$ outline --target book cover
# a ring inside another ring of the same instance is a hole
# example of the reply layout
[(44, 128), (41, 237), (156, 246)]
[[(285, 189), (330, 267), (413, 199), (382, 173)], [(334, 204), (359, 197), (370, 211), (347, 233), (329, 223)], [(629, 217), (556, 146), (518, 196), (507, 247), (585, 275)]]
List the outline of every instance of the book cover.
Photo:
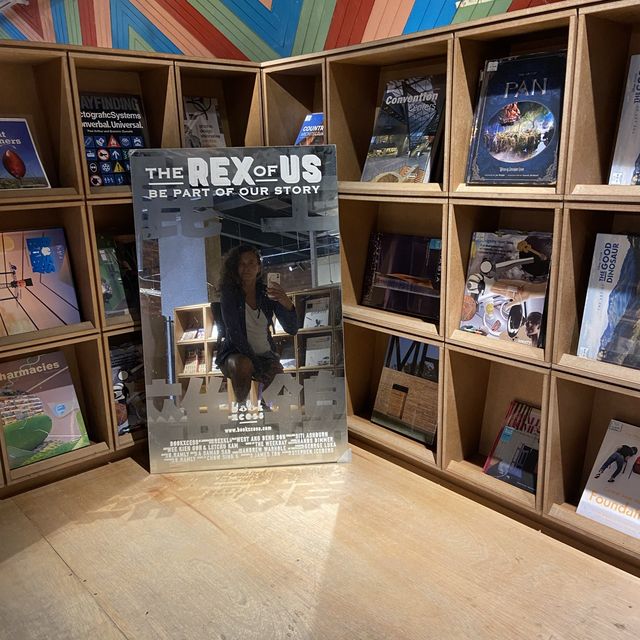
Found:
[(21, 118), (0, 118), (0, 189), (45, 188), (50, 188), (50, 184), (42, 164), (29, 128), (27, 121)]
[(80, 110), (84, 142), (85, 156), (89, 173), (89, 179), (91, 187), (130, 185), (130, 169), (129, 154), (131, 150), (147, 147), (146, 128), (142, 99), (136, 95), (120, 94), (80, 93)]
[(370, 237), (369, 250), (363, 286), (362, 304), (420, 318), (437, 324), (439, 320), (441, 275), (441, 239), (381, 232), (373, 232)]
[(197, 374), (198, 372), (199, 352), (198, 348), (187, 349), (185, 356), (184, 364), (182, 373), (190, 375), (191, 374)]
[(329, 326), (329, 304), (330, 300), (329, 296), (324, 296), (322, 297), (306, 299), (305, 304), (305, 313), (303, 323), (303, 328), (313, 328)]
[(440, 130), (445, 97), (445, 74), (423, 77), (414, 77), (387, 82), (381, 106), (378, 111), (361, 179), (366, 182), (399, 182), (422, 183), (429, 182), (433, 148)]
[(630, 56), (626, 85), (622, 105), (615, 148), (609, 178), (609, 185), (640, 185), (640, 54)]
[(79, 323), (81, 319), (72, 274), (69, 254), (63, 228), (19, 231), (0, 233), (0, 263), (4, 269), (0, 274), (0, 336), (17, 334)]
[(216, 98), (196, 96), (183, 96), (184, 120), (185, 148), (207, 148), (226, 147), (226, 142), (223, 131), (220, 110)]
[(11, 470), (77, 449), (84, 447), (90, 444), (68, 365), (63, 352), (56, 351), (21, 359), (0, 362), (0, 419)]
[(635, 538), (640, 539), (640, 427), (616, 420), (612, 420), (609, 424), (594, 464), (576, 510), (578, 514)]
[(331, 364), (331, 336), (329, 335), (310, 337), (306, 338), (305, 349), (305, 367), (327, 366)]
[(122, 278), (116, 245), (112, 238), (101, 234), (97, 234), (98, 257), (102, 295), (104, 304), (105, 314), (108, 317), (128, 314), (129, 310), (127, 296)]
[(545, 232), (522, 232), (509, 230), (494, 232), (473, 232), (460, 324), (460, 330), (540, 348), (544, 347), (545, 312), (552, 246), (552, 234)]
[(294, 143), (297, 146), (305, 146), (325, 143), (324, 130), (324, 112), (317, 112), (306, 115), (299, 132)]
[(467, 169), (467, 184), (524, 184), (555, 185), (557, 176), (557, 158), (561, 124), (566, 63), (566, 50), (550, 53), (531, 54), (485, 61), (482, 86), (474, 122)]
[(640, 236), (616, 234), (597, 234), (595, 244), (577, 351), (578, 356), (633, 368), (640, 369), (640, 298), (638, 291), (640, 280)]
[(420, 442), (429, 447), (435, 447), (438, 423), (438, 395), (439, 353), (438, 348), (421, 342), (395, 336), (390, 336), (377, 392), (371, 421)]
[(142, 429), (146, 424), (146, 403), (142, 343), (137, 342), (128, 342), (110, 348), (110, 360), (113, 390), (113, 400), (116, 413), (117, 426), (119, 435)]

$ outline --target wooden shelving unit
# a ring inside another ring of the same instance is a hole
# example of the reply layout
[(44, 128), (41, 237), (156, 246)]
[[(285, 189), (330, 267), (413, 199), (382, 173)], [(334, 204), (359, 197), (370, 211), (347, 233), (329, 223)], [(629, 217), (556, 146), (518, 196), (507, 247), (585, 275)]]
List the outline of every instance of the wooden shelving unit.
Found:
[[(568, 1), (405, 37), (260, 65), (158, 55), (92, 51), (79, 48), (11, 43), (0, 44), (0, 78), (9, 89), (0, 97), (0, 117), (27, 117), (53, 189), (0, 192), (0, 230), (62, 226), (67, 234), (82, 317), (80, 325), (0, 339), (0, 360), (62, 347), (77, 366), (74, 377), (82, 394), (92, 446), (10, 474), (1, 438), (0, 497), (86, 467), (126, 453), (137, 439), (117, 436), (111, 398), (107, 345), (139, 330), (135, 318), (106, 319), (99, 289), (96, 233), (133, 231), (129, 188), (92, 188), (87, 180), (77, 97), (81, 90), (140, 94), (143, 98), (151, 147), (178, 147), (182, 141), (183, 95), (203, 95), (219, 99), (229, 145), (292, 144), (305, 113), (324, 110), (327, 141), (337, 146), (340, 201), (345, 361), (338, 315), (332, 321), (333, 371), (346, 373), (348, 418), (351, 433), (382, 451), (518, 517), (523, 517), (634, 571), (640, 571), (640, 551), (636, 540), (575, 515), (576, 507), (608, 421), (613, 417), (637, 424), (640, 413), (640, 371), (577, 358), (576, 351), (595, 233), (613, 231), (640, 232), (640, 190), (607, 185), (629, 54), (640, 52), (640, 8), (636, 0), (586, 2)], [(556, 49), (567, 49), (567, 68), (556, 187), (466, 186), (465, 171), (480, 71), (486, 58)], [(458, 327), (472, 232), (506, 227), (554, 232), (545, 347), (541, 349), (460, 333)], [(426, 185), (375, 184), (359, 182), (380, 98), (388, 79), (437, 71), (447, 74), (442, 174)], [(441, 237), (443, 250), (440, 320), (434, 324), (362, 306), (361, 301), (369, 234), (373, 230)], [(440, 349), (439, 433), (434, 452), (370, 422), (386, 342), (390, 334), (421, 340)], [(537, 492), (533, 495), (483, 474), (482, 463), (511, 399), (525, 400), (542, 408), (542, 430)], [(301, 362), (301, 344), (315, 332), (302, 330), (296, 337), (275, 336), (281, 346), (295, 353), (298, 380), (317, 373)], [(190, 345), (176, 340), (176, 363)], [(200, 305), (203, 323), (211, 322), (209, 305)], [(213, 342), (206, 337), (202, 347), (213, 358)]]

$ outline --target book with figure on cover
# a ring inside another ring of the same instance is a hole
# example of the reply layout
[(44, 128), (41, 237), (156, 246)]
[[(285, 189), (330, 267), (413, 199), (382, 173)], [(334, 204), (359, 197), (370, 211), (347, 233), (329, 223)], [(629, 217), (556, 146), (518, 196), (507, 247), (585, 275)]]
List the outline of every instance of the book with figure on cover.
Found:
[(483, 471), (491, 476), (535, 494), (536, 490), (541, 414), (539, 409), (525, 403), (513, 400), (509, 407), (502, 427), (484, 464)]
[(429, 447), (435, 447), (438, 423), (438, 396), (439, 352), (438, 347), (396, 336), (390, 336), (382, 370), (371, 420), (375, 423), (418, 441)]
[(67, 362), (62, 351), (55, 351), (16, 360), (0, 362), (0, 419), (10, 467), (14, 469), (86, 446), (90, 443)]
[(0, 233), (0, 264), (4, 266), (0, 272), (0, 336), (18, 334), (82, 322), (72, 275), (68, 248), (66, 243), (64, 230), (60, 228), (16, 231)]
[(85, 155), (88, 168), (90, 187), (130, 185), (130, 168), (129, 155), (130, 151), (147, 147), (146, 126), (141, 96), (126, 94), (80, 93), (80, 110), (82, 125)]
[(117, 426), (119, 436), (143, 428), (146, 423), (146, 405), (142, 343), (130, 341), (110, 348), (110, 360), (113, 390), (113, 401), (116, 412)]
[(50, 184), (42, 164), (27, 122), (24, 118), (0, 118), (0, 189), (49, 188)]
[(185, 148), (213, 148), (227, 146), (223, 131), (219, 106), (216, 98), (196, 96), (183, 96)]
[(305, 117), (299, 132), (294, 143), (297, 146), (305, 146), (319, 144), (324, 144), (324, 112), (309, 113)]
[(361, 179), (365, 182), (397, 182), (424, 183), (429, 182), (431, 167), (435, 157), (434, 150), (438, 145), (443, 119), (443, 112), (445, 96), (445, 74), (428, 76), (388, 81), (377, 115)]
[(555, 185), (557, 176), (558, 145), (561, 125), (566, 64), (566, 50), (557, 52), (530, 54), (487, 60), (484, 67), (482, 84), (473, 124), (466, 179), (468, 184), (522, 184)]
[(441, 239), (381, 232), (371, 232), (363, 287), (362, 304), (420, 318), (437, 324), (439, 320), (441, 276)]
[(616, 420), (611, 420), (588, 478), (577, 508), (576, 513), (640, 540), (640, 427)]
[(326, 366), (331, 364), (331, 335), (323, 335), (306, 338), (304, 349), (305, 356), (304, 359), (304, 367)]
[(609, 178), (609, 185), (640, 185), (640, 54), (630, 56), (629, 66), (618, 129), (616, 143)]
[(633, 368), (640, 369), (640, 297), (637, 292), (640, 282), (640, 235), (608, 234), (597, 234), (594, 250), (577, 351), (578, 356)]
[(548, 232), (523, 232), (509, 230), (493, 232), (473, 232), (460, 324), (461, 330), (498, 339), (511, 341), (540, 348), (544, 347), (545, 314), (552, 247), (552, 234)]
[(313, 328), (329, 326), (329, 306), (330, 300), (329, 296), (323, 296), (319, 297), (306, 299), (305, 304), (304, 313), (303, 328)]

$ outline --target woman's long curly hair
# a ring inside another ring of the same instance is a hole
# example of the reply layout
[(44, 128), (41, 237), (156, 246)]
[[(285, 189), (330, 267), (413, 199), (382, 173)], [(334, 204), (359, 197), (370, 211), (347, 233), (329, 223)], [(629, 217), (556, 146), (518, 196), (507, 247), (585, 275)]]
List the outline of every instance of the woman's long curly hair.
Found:
[[(224, 257), (221, 274), (218, 287), (220, 291), (224, 288), (234, 288), (241, 289), (241, 283), (238, 271), (240, 257), (246, 253), (253, 253), (256, 257), (262, 270), (261, 256), (259, 250), (252, 246), (247, 244), (243, 244), (229, 250)], [(260, 282), (261, 269), (256, 279)]]

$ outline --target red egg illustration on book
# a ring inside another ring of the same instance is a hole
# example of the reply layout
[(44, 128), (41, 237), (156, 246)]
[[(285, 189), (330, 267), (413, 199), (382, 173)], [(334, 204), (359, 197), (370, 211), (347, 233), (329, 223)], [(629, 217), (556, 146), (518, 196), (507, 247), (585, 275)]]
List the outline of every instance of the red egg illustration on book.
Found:
[(23, 178), (26, 172), (26, 165), (18, 153), (11, 149), (6, 149), (2, 155), (2, 163), (7, 172), (17, 179)]

